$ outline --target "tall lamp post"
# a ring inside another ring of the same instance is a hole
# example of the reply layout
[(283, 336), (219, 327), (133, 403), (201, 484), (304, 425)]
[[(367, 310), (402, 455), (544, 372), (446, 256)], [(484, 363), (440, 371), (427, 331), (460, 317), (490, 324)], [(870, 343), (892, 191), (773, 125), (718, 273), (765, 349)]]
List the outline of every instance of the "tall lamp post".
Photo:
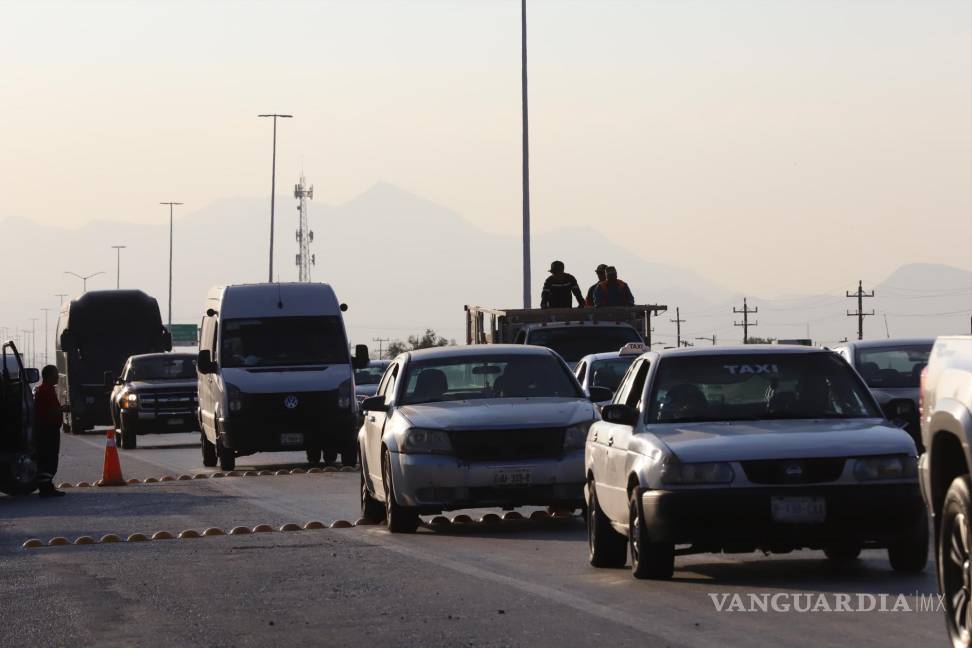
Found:
[(44, 364), (47, 365), (49, 364), (49, 357), (48, 350), (49, 338), (48, 319), (48, 315), (51, 309), (49, 308), (40, 308), (44, 313), (44, 359)]
[(521, 0), (521, 86), (522, 108), (522, 197), (523, 201), (522, 214), (523, 276), (523, 307), (527, 309), (531, 308), (531, 280), (530, 207), (529, 182), (529, 148), (528, 125), (528, 93), (527, 70), (527, 25), (526, 0)]
[(65, 271), (65, 274), (69, 274), (82, 280), (83, 282), (83, 292), (87, 292), (86, 288), (86, 284), (87, 280), (94, 277), (105, 273), (101, 271), (91, 274), (84, 276), (78, 274), (70, 271)]
[(170, 215), (169, 242), (169, 284), (168, 307), (168, 324), (170, 331), (172, 324), (172, 296), (173, 274), (173, 207), (184, 203), (179, 202), (160, 202), (160, 204), (169, 206)]
[(269, 282), (273, 282), (274, 231), (274, 217), (275, 195), (275, 168), (276, 144), (277, 118), (291, 118), (294, 116), (287, 114), (261, 114), (257, 117), (273, 117), (273, 141), (272, 164), (271, 198), (270, 213), (270, 239), (269, 262)]
[(120, 245), (113, 245), (112, 248), (116, 250), (116, 289), (120, 289), (120, 251), (128, 246)]

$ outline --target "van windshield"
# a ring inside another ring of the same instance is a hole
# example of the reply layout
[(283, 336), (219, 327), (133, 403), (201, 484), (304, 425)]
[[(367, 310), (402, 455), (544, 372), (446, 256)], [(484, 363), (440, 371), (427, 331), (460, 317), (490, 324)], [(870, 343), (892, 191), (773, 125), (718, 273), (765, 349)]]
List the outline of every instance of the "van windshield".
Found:
[(644, 342), (635, 329), (629, 326), (564, 326), (562, 327), (539, 328), (529, 332), (527, 344), (547, 347), (555, 351), (568, 363), (574, 364), (587, 355), (612, 351), (616, 351), (630, 342)]
[(349, 363), (349, 353), (341, 318), (337, 316), (303, 316), (299, 317), (274, 317), (251, 319), (233, 319), (221, 321), (220, 365), (227, 368), (312, 365)]

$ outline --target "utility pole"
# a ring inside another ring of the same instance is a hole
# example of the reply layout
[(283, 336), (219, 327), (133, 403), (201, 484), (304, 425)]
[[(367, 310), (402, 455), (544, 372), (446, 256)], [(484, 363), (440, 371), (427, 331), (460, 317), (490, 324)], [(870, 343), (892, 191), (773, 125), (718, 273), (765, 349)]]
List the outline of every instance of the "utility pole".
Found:
[(714, 334), (710, 337), (702, 336), (694, 338), (697, 340), (704, 341), (710, 341), (713, 346), (715, 346), (717, 341), (717, 336), (713, 333)]
[(749, 310), (747, 300), (748, 299), (744, 298), (744, 304), (742, 309), (733, 308), (733, 313), (744, 315), (742, 323), (734, 321), (734, 326), (742, 326), (744, 330), (743, 344), (749, 344), (748, 328), (758, 326), (758, 321), (750, 323), (748, 318), (749, 314), (758, 312), (758, 307)]
[(391, 341), (391, 338), (373, 338), (372, 341), (378, 343), (379, 347), (378, 358), (379, 360), (384, 358), (383, 353), (383, 344)]
[(173, 207), (184, 204), (180, 202), (160, 202), (161, 205), (168, 205), (170, 209), (169, 230), (169, 282), (168, 305), (168, 326), (171, 332), (172, 320), (172, 297), (173, 275), (173, 233), (174, 229), (173, 218)]
[(680, 332), (680, 325), (686, 321), (680, 318), (680, 310), (677, 306), (676, 311), (676, 318), (672, 320), (670, 318), (670, 322), (676, 323), (677, 329), (677, 335), (676, 346), (677, 348), (682, 346), (682, 342)]
[(529, 151), (528, 118), (527, 31), (527, 11), (526, 0), (521, 0), (521, 91), (522, 113), (522, 193), (523, 205), (522, 212), (523, 278), (523, 308), (530, 309), (532, 304), (531, 294), (532, 290), (531, 282), (530, 204), (529, 181)]
[(31, 366), (35, 367), (37, 366), (36, 359), (36, 323), (38, 318), (28, 318), (32, 321), (31, 338)]
[(864, 292), (862, 288), (862, 281), (859, 281), (858, 290), (852, 294), (849, 290), (845, 293), (847, 298), (857, 298), (857, 312), (847, 311), (847, 317), (857, 317), (858, 321), (858, 340), (863, 340), (863, 325), (864, 317), (875, 315), (873, 310), (867, 313), (863, 312), (863, 298), (872, 298), (875, 294), (873, 290), (868, 293)]
[(270, 215), (270, 241), (268, 282), (273, 282), (274, 231), (275, 184), (276, 135), (278, 118), (292, 118), (292, 115), (284, 114), (261, 114), (257, 117), (273, 117), (273, 141), (272, 164), (271, 198)]
[(120, 289), (120, 251), (128, 246), (120, 245), (115, 245), (111, 248), (116, 249), (116, 254), (117, 258), (116, 263), (116, 289)]
[(49, 308), (40, 308), (44, 313), (45, 328), (44, 329), (44, 363), (45, 365), (49, 364), (48, 343), (49, 339), (48, 318), (49, 311), (52, 310)]

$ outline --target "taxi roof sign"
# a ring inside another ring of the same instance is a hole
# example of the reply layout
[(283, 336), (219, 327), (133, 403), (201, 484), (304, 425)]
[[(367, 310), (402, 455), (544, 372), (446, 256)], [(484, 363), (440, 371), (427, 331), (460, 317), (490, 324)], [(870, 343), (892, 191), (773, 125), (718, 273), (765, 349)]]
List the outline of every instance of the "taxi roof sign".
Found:
[(619, 356), (640, 355), (648, 351), (647, 345), (639, 342), (631, 342), (624, 345), (619, 351)]

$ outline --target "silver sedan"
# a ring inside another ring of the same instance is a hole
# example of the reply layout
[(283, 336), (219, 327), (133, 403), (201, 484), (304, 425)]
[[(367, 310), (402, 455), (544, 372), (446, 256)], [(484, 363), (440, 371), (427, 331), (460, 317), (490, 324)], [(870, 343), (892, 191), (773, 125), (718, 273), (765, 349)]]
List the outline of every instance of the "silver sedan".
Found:
[(392, 532), (415, 532), (421, 515), (466, 508), (542, 505), (573, 509), (583, 505), (584, 447), (588, 429), (598, 415), (590, 399), (605, 396), (595, 390), (588, 399), (562, 359), (549, 349), (524, 345), (478, 345), (473, 347), (429, 349), (402, 354), (386, 369), (375, 396), (363, 401), (364, 423), (359, 433), (362, 515), (373, 522), (384, 519)]

